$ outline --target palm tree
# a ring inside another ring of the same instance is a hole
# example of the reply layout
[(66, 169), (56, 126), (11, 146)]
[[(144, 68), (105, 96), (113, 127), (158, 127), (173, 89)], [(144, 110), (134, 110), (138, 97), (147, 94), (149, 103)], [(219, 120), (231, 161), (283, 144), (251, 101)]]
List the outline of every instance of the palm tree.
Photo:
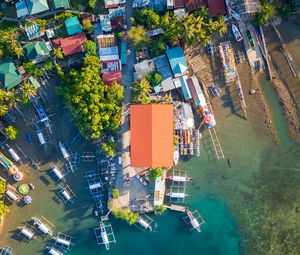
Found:
[(137, 101), (139, 103), (145, 104), (150, 103), (150, 94), (152, 90), (150, 83), (145, 79), (141, 79), (143, 80), (138, 80), (133, 83), (131, 88), (133, 92), (133, 100)]
[(17, 96), (14, 90), (12, 89), (6, 92), (6, 103), (7, 103), (9, 108), (13, 108), (17, 106), (17, 104), (20, 100)]
[(63, 52), (61, 48), (56, 48), (58, 49), (53, 49), (52, 53), (54, 58), (61, 59), (63, 59), (64, 55), (63, 56)]
[[(6, 91), (2, 89), (0, 89), (0, 102), (4, 102), (6, 97)], [(0, 84), (1, 86), (1, 82)]]
[(221, 37), (223, 36), (223, 34), (227, 33), (228, 29), (227, 25), (224, 20), (224, 17), (222, 16), (221, 15), (218, 19), (217, 24), (218, 22), (217, 29)]
[(34, 86), (32, 84), (28, 83), (23, 83), (21, 87), (22, 93), (22, 98), (25, 100), (29, 100), (35, 97), (36, 95), (36, 90)]
[(0, 116), (1, 116), (5, 115), (8, 111), (8, 107), (4, 104), (0, 104)]

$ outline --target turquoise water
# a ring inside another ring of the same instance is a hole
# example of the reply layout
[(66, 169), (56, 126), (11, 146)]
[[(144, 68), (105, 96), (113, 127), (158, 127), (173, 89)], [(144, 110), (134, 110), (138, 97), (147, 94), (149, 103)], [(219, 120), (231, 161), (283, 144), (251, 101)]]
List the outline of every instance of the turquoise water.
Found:
[[(168, 212), (159, 217), (155, 217), (156, 227), (151, 233), (141, 231), (134, 226), (129, 226), (125, 223), (121, 221), (111, 221), (115, 233), (117, 244), (112, 244), (111, 249), (108, 254), (124, 254), (139, 255), (158, 254), (162, 255), (173, 254), (183, 254), (192, 252), (195, 254), (220, 255), (236, 255), (240, 254), (240, 238), (234, 218), (230, 215), (225, 202), (216, 198), (205, 196), (197, 197), (197, 204), (191, 204), (191, 209), (198, 209), (206, 221), (206, 225), (202, 225), (202, 232), (188, 232), (182, 218), (185, 214), (178, 212)], [(93, 233), (89, 230), (80, 234), (81, 241), (76, 240), (76, 246), (70, 254), (75, 255), (82, 254), (87, 251), (91, 254), (97, 254), (105, 250), (104, 247), (96, 247)]]

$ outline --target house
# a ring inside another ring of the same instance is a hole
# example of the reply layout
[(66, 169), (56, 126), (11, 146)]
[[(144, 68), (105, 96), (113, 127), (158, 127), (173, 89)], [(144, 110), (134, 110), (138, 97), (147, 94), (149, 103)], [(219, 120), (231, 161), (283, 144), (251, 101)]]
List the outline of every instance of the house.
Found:
[(69, 0), (52, 0), (52, 4), (54, 8), (55, 9), (59, 9), (61, 8), (66, 9), (70, 9), (70, 5)]
[(103, 15), (99, 15), (100, 22), (100, 26), (102, 31), (107, 33), (112, 31), (112, 29), (110, 15), (106, 14), (101, 14)]
[(22, 76), (21, 76), (13, 62), (9, 58), (5, 58), (4, 60), (0, 62), (0, 82), (3, 87), (7, 90), (9, 90), (15, 87), (22, 82)]
[(45, 60), (50, 56), (50, 52), (44, 40), (40, 40), (42, 41), (36, 41), (24, 47), (25, 56), (26, 56), (28, 60), (32, 61), (34, 63), (39, 63)]
[(164, 10), (165, 9), (166, 1), (167, 0), (151, 0), (150, 3), (151, 8), (155, 9), (160, 12)]
[(104, 0), (105, 8), (110, 9), (110, 8), (114, 8), (118, 7), (118, 6), (126, 3), (126, 0)]
[(65, 20), (65, 24), (67, 31), (68, 35), (72, 35), (82, 32), (82, 27), (79, 21), (77, 16), (75, 16), (70, 18), (69, 18)]
[(202, 8), (207, 8), (207, 0), (185, 0), (185, 6), (187, 10), (188, 11), (192, 11)]
[(173, 3), (174, 9), (180, 8), (184, 8), (185, 7), (184, 0), (173, 0)]
[(48, 5), (47, 0), (26, 0), (26, 4), (30, 15), (32, 15), (37, 14), (42, 12), (50, 10)]
[(208, 7), (210, 15), (214, 17), (217, 16), (222, 15), (226, 15), (226, 9), (225, 0), (208, 0)]
[(150, 168), (161, 167), (171, 167), (173, 163), (174, 144), (173, 143), (173, 104), (149, 104), (147, 105), (131, 105), (130, 108), (131, 142), (130, 146), (131, 162), (131, 167), (146, 167)]
[(122, 78), (122, 74), (121, 69), (122, 71), (121, 60), (120, 62), (118, 47), (116, 43), (115, 38), (113, 34), (110, 34), (106, 35), (99, 35), (96, 37), (96, 41), (98, 49), (98, 53), (100, 57), (101, 61), (102, 71), (101, 69), (102, 75), (102, 79), (104, 83), (109, 85), (114, 81), (118, 81), (116, 82), (121, 83)]
[(18, 18), (23, 17), (27, 15), (29, 15), (29, 13), (25, 0), (23, 0), (21, 1), (16, 3), (16, 10), (17, 16)]
[(111, 18), (111, 26), (112, 30), (117, 31), (127, 30), (126, 29), (126, 21), (124, 16), (115, 16)]
[(183, 75), (188, 74), (188, 69), (187, 64), (182, 48), (179, 46), (171, 49), (168, 49), (166, 52), (173, 74), (175, 78)]
[(88, 40), (87, 39), (86, 34), (83, 32), (82, 32), (75, 35), (69, 37), (63, 38), (59, 38), (52, 41), (53, 46), (54, 48), (58, 48), (61, 47), (65, 56), (67, 56), (82, 52), (84, 51), (83, 47), (83, 43)]
[(149, 7), (150, 3), (150, 0), (133, 0), (132, 4), (133, 8), (140, 8)]

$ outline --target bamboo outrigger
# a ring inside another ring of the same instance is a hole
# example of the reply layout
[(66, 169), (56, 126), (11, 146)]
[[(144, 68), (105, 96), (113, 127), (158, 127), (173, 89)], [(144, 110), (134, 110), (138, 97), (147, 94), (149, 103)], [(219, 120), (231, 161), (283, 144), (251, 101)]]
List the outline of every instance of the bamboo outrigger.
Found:
[(99, 226), (100, 227), (95, 227), (94, 230), (98, 246), (99, 245), (105, 245), (106, 250), (109, 250), (110, 248), (110, 243), (116, 243), (115, 237), (110, 223), (106, 223), (106, 221), (100, 221)]
[(195, 212), (191, 212), (187, 207), (186, 210), (187, 216), (183, 217), (183, 221), (184, 220), (186, 224), (189, 229), (189, 231), (191, 231), (195, 229), (199, 232), (201, 232), (201, 228), (200, 228), (202, 224), (205, 224), (205, 222), (203, 218), (198, 211), (198, 210), (193, 211)]

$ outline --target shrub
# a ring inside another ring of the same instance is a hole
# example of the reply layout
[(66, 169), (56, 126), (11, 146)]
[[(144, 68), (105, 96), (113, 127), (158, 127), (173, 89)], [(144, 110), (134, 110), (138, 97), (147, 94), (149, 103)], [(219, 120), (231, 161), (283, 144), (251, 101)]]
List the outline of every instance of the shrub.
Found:
[(135, 212), (131, 212), (128, 208), (124, 209), (120, 208), (122, 209), (113, 210), (112, 212), (115, 218), (118, 219), (125, 220), (130, 225), (134, 224), (138, 219), (139, 218), (139, 214)]
[(159, 215), (163, 214), (166, 210), (166, 207), (163, 205), (156, 205), (158, 206), (154, 206), (154, 213), (158, 215)]
[(120, 193), (118, 189), (113, 189), (112, 192), (112, 197), (115, 199), (119, 198)]
[(9, 140), (14, 140), (16, 139), (18, 134), (18, 130), (15, 127), (11, 126), (7, 126), (9, 127), (5, 128), (5, 134)]
[(161, 168), (154, 168), (149, 171), (149, 176), (150, 178), (155, 180), (159, 177), (162, 176), (163, 172), (164, 174), (164, 170)]

